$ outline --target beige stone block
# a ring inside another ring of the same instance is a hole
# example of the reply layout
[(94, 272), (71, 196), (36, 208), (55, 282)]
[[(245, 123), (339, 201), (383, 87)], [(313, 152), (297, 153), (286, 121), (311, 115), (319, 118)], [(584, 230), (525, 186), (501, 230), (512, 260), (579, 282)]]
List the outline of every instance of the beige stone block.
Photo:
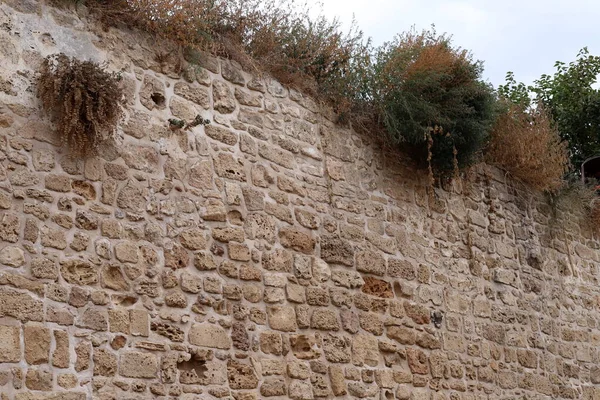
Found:
[(147, 310), (137, 309), (133, 309), (129, 311), (130, 323), (130, 333), (134, 336), (149, 337), (149, 318)]
[(225, 330), (219, 326), (207, 323), (202, 323), (200, 324), (193, 324), (189, 331), (188, 338), (189, 342), (193, 345), (221, 349), (229, 349), (231, 346), (231, 339)]
[(21, 359), (20, 326), (12, 326), (0, 325), (0, 363), (6, 363), (19, 362)]
[(110, 332), (118, 332), (128, 334), (129, 332), (129, 327), (130, 319), (129, 314), (127, 310), (119, 309), (108, 310), (108, 316), (109, 322)]
[(69, 336), (67, 331), (54, 330), (55, 348), (52, 354), (52, 365), (59, 368), (68, 368), (70, 363), (70, 355)]
[(132, 351), (121, 353), (119, 363), (119, 375), (132, 378), (156, 378), (158, 371), (158, 361), (155, 355), (151, 353), (145, 353)]
[(23, 328), (25, 349), (25, 359), (29, 365), (45, 364), (49, 361), (51, 342), (50, 329), (38, 324), (27, 323)]

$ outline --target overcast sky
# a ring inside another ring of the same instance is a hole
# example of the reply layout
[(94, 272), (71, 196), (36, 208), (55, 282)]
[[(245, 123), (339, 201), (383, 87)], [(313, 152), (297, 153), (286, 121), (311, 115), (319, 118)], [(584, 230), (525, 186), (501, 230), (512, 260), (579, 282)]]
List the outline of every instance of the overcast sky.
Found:
[(600, 55), (600, 0), (386, 0), (321, 0), (324, 14), (329, 17), (339, 17), (346, 27), (354, 16), (359, 26), (377, 45), (389, 40), (397, 33), (408, 30), (413, 25), (419, 30), (435, 24), (438, 33), (451, 33), (455, 45), (471, 50), (475, 58), (484, 61), (485, 70), (484, 77), (496, 86), (503, 83), (506, 71), (514, 71), (517, 80), (530, 83), (544, 73), (553, 73), (555, 60), (568, 62), (574, 60), (579, 49), (587, 45), (592, 54)]

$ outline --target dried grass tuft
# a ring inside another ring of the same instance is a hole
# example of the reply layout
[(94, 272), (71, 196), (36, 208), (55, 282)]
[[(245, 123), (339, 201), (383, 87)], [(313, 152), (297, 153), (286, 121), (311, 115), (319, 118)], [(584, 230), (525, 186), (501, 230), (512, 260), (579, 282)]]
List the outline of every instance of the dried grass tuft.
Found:
[(491, 132), (491, 137), (486, 154), (486, 161), (499, 166), (511, 174), (537, 189), (553, 192), (559, 189), (564, 183), (563, 179), (569, 167), (569, 160), (566, 142), (562, 141), (547, 112), (540, 106), (529, 110), (525, 110), (519, 106), (512, 104), (507, 106), (506, 112), (502, 113), (497, 120)]
[(55, 123), (57, 132), (62, 139), (62, 143), (68, 147), (74, 155), (83, 156), (89, 154), (97, 149), (100, 143), (113, 136), (122, 112), (121, 104), (123, 96), (122, 91), (118, 83), (119, 78), (117, 74), (107, 72), (97, 64), (90, 61), (82, 61), (70, 58), (63, 54), (56, 54), (47, 57), (42, 64), (38, 84), (38, 95), (41, 100), (43, 107)]

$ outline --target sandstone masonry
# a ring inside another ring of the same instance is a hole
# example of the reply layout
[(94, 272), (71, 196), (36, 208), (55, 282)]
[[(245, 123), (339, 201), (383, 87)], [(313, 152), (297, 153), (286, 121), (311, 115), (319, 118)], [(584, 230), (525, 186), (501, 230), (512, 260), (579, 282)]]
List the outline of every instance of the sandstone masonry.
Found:
[[(83, 7), (59, 10), (36, 0), (4, 0), (0, 5), (0, 400), (169, 399), (406, 399), (417, 400), (600, 399), (599, 244), (571, 210), (553, 210), (544, 199), (492, 167), (481, 166), (462, 181), (429, 196), (423, 174), (354, 131), (336, 126), (310, 99), (267, 78), (252, 76), (230, 61), (202, 55), (183, 62), (171, 48), (143, 35), (96, 26)], [(35, 95), (35, 75), (43, 57), (56, 52), (105, 63), (110, 70), (121, 72), (127, 107), (116, 139), (85, 160), (71, 157), (42, 113)], [(191, 121), (198, 115), (212, 122), (185, 130), (169, 128), (169, 117)]]

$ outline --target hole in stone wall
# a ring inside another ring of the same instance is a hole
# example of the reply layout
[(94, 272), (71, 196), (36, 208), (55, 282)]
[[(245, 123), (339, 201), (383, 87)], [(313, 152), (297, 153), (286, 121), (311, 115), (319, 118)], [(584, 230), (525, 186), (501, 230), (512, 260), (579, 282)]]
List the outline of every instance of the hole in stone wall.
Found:
[(180, 382), (186, 384), (194, 384), (199, 383), (203, 380), (207, 378), (206, 373), (208, 372), (208, 368), (205, 360), (199, 360), (191, 359), (188, 361), (183, 361), (178, 363), (177, 366), (180, 372)]
[(392, 392), (388, 390), (387, 389), (384, 393), (385, 400), (386, 399), (393, 400), (394, 398), (394, 396)]
[(166, 100), (163, 94), (156, 92), (151, 95), (151, 97), (152, 101), (159, 107), (164, 107), (166, 102)]
[(402, 296), (402, 290), (401, 286), (399, 282), (394, 282), (393, 287), (393, 289), (397, 298), (401, 298)]

